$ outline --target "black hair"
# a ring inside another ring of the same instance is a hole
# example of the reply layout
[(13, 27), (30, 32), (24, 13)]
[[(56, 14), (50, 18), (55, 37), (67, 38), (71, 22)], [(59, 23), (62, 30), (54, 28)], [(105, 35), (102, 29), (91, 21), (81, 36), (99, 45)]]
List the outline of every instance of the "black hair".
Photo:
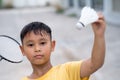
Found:
[(41, 22), (32, 22), (30, 23), (25, 26), (24, 27), (21, 31), (20, 35), (21, 41), (23, 44), (23, 40), (26, 35), (27, 34), (33, 31), (35, 34), (41, 34), (41, 36), (43, 32), (48, 34), (50, 37), (50, 39), (52, 39), (52, 35), (51, 32), (52, 34), (51, 28), (47, 25)]

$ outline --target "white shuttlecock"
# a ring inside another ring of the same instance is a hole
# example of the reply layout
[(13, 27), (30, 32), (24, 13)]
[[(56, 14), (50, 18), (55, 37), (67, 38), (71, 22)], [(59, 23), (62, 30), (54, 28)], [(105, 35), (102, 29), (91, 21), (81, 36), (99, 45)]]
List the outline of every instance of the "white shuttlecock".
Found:
[(89, 7), (84, 7), (81, 12), (81, 16), (77, 24), (78, 29), (80, 29), (88, 25), (89, 24), (90, 24), (98, 20), (98, 16), (96, 11), (93, 9)]

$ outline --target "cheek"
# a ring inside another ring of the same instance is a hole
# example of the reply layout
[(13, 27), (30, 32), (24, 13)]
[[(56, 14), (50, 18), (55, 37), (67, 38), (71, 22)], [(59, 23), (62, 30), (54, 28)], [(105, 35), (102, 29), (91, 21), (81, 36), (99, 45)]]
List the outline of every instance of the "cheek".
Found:
[(45, 47), (44, 45), (44, 49), (48, 52), (51, 52), (52, 48), (52, 47), (50, 43), (48, 43)]
[(33, 50), (32, 49), (24, 48), (24, 55), (27, 57), (32, 56)]
[(45, 55), (50, 57), (52, 49), (51, 46), (47, 46), (44, 51), (46, 52), (44, 52), (45, 54)]
[(51, 48), (46, 48), (48, 49), (44, 50), (46, 52), (43, 52), (47, 55), (50, 55), (51, 53)]
[(33, 61), (33, 56), (35, 55), (31, 54), (34, 52), (27, 50), (26, 49), (25, 54), (26, 58), (31, 62)]

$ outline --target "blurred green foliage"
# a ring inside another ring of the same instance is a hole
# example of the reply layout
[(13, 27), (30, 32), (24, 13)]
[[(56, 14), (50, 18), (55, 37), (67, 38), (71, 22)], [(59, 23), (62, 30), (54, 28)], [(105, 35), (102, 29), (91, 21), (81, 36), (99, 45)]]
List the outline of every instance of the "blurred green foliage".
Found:
[(2, 6), (2, 0), (0, 0), (0, 9)]

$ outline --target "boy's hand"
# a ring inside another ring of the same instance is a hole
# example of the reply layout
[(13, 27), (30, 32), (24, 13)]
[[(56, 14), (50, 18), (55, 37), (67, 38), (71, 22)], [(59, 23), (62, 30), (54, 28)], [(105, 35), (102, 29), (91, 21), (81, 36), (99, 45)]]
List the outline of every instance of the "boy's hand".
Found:
[(104, 36), (105, 28), (106, 24), (104, 19), (104, 15), (103, 17), (102, 13), (98, 13), (99, 18), (96, 22), (92, 23), (92, 27), (95, 35), (96, 37), (99, 36), (99, 37), (102, 36), (100, 37)]

